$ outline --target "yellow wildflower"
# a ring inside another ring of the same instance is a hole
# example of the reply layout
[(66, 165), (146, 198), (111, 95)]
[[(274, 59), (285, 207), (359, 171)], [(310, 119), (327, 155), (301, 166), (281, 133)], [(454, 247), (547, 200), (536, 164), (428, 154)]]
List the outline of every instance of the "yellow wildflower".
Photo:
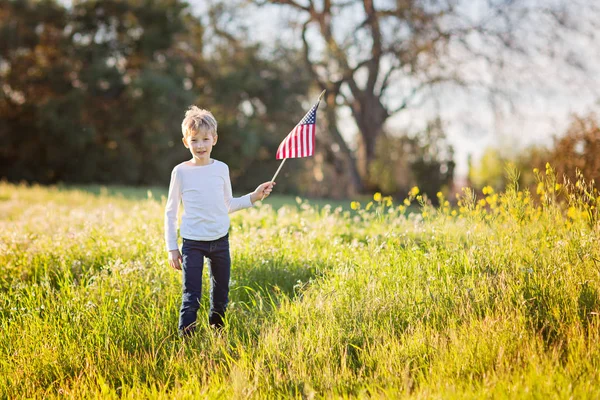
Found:
[(486, 202), (491, 205), (495, 205), (496, 201), (497, 203), (498, 196), (499, 195), (495, 194), (492, 196), (487, 196), (486, 198)]
[(456, 216), (457, 215), (457, 211), (455, 210), (454, 209), (451, 213), (452, 216)]
[(405, 206), (410, 206), (411, 203), (409, 199), (404, 199), (403, 203), (404, 203)]
[(538, 168), (534, 168), (533, 170), (534, 174), (538, 175), (537, 174), (539, 173), (539, 169)]
[(351, 209), (354, 210), (358, 210), (360, 207), (360, 203), (356, 201), (352, 201), (351, 204)]
[(373, 202), (369, 202), (366, 206), (366, 208), (365, 208), (367, 211), (371, 209), (370, 208), (373, 206)]
[(443, 195), (441, 191), (438, 191), (436, 195), (438, 198), (441, 198)]
[(413, 186), (415, 187), (411, 188), (410, 193), (412, 196), (416, 196), (420, 191), (418, 187), (417, 186)]
[(388, 196), (383, 198), (383, 201), (385, 201), (387, 207), (391, 207), (393, 204), (392, 197), (390, 196)]
[(539, 182), (537, 186), (537, 191), (536, 189), (537, 194), (542, 195), (544, 192), (544, 184), (543, 182)]
[(379, 202), (380, 202), (382, 198), (382, 194), (380, 192), (376, 192), (373, 196), (374, 201)]

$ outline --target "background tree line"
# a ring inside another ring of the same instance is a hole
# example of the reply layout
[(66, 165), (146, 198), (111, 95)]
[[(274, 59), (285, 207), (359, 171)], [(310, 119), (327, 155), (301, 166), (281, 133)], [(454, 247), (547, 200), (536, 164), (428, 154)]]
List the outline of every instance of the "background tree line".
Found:
[[(319, 114), (319, 143), (315, 157), (287, 164), (277, 190), (313, 195), (341, 197), (377, 189), (391, 194), (403, 193), (416, 184), (431, 195), (452, 185), (455, 166), (454, 151), (446, 136), (444, 120), (438, 115), (429, 115), (422, 128), (410, 132), (387, 123), (394, 117), (439, 95), (441, 90), (469, 90), (473, 87), (485, 87), (491, 97), (505, 95), (496, 82), (485, 82), (468, 72), (466, 60), (496, 67), (501, 51), (524, 57), (530, 56), (521, 26), (528, 15), (543, 18), (546, 25), (568, 28), (568, 7), (530, 9), (516, 1), (502, 0), (486, 2), (484, 17), (474, 18), (467, 2), (407, 0), (393, 2), (309, 0), (237, 1), (212, 1), (203, 6), (200, 15), (181, 0), (82, 0), (67, 6), (52, 0), (11, 0), (0, 3), (0, 177), (14, 181), (85, 183), (166, 184), (171, 168), (188, 157), (181, 143), (180, 121), (190, 103), (211, 109), (219, 121), (220, 139), (213, 156), (229, 163), (235, 187), (244, 191), (271, 177), (279, 163), (273, 159), (278, 144), (303, 115), (322, 88), (328, 92)], [(281, 34), (266, 41), (255, 39), (255, 27), (247, 18), (250, 12), (286, 11), (280, 21), (269, 21)], [(349, 140), (343, 124), (350, 121), (358, 134)]]
[(236, 39), (221, 41), (207, 37), (205, 27), (184, 2), (178, 0), (122, 1), (81, 1), (68, 8), (54, 1), (15, 0), (0, 4), (0, 71), (2, 82), (0, 93), (0, 175), (5, 179), (41, 182), (151, 184), (165, 184), (174, 165), (188, 158), (187, 150), (181, 145), (181, 121), (186, 108), (193, 103), (211, 110), (219, 120), (220, 139), (214, 157), (226, 159), (231, 166), (233, 178), (250, 186), (268, 175), (278, 166), (273, 157), (280, 140), (286, 133), (281, 129), (293, 127), (302, 111), (310, 83), (294, 58), (298, 55), (283, 50), (264, 56), (258, 44)]
[(544, 171), (546, 163), (550, 163), (557, 176), (559, 183), (564, 185), (564, 181), (577, 182), (577, 170), (589, 181), (600, 182), (600, 121), (596, 113), (591, 113), (583, 116), (573, 115), (566, 131), (554, 137), (550, 145), (533, 145), (520, 150), (496, 148), (487, 148), (479, 161), (470, 165), (468, 178), (470, 185), (476, 189), (480, 189), (489, 184), (497, 191), (503, 190), (509, 182), (506, 172), (507, 165), (512, 164), (520, 171), (519, 184), (535, 193), (537, 182), (533, 169), (536, 168), (540, 171)]

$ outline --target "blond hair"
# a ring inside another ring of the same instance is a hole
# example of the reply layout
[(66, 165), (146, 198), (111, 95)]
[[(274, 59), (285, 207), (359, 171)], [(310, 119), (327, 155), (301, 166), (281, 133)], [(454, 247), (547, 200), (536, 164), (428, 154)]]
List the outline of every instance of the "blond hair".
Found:
[(182, 133), (184, 137), (186, 137), (202, 130), (206, 130), (214, 136), (217, 136), (217, 121), (211, 112), (207, 110), (198, 108), (197, 106), (190, 106), (186, 112), (182, 124)]

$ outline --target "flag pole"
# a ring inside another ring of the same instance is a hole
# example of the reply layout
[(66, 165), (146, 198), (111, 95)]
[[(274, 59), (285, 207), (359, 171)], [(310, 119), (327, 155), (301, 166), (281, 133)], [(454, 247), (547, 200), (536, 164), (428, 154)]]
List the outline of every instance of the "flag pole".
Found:
[(270, 182), (274, 182), (283, 165), (287, 159), (288, 158), (284, 158), (281, 163), (279, 167), (273, 177), (270, 181)]
[[(279, 167), (273, 177), (269, 182), (274, 182), (283, 165), (287, 159), (288, 158), (284, 158), (281, 163)], [(264, 200), (265, 196), (264, 193), (260, 201)]]
[[(283, 165), (287, 159), (288, 158), (284, 158), (281, 163), (279, 167), (273, 177), (269, 182), (274, 182)], [(320, 102), (326, 91), (327, 90), (323, 90), (319, 96), (318, 101), (319, 104)], [(260, 201), (264, 200), (265, 196), (264, 193)]]

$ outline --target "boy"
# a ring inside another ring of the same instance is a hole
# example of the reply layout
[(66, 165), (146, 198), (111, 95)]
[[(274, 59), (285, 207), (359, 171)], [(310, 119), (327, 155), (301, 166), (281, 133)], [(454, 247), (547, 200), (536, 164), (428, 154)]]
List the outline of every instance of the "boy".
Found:
[[(169, 263), (174, 269), (183, 270), (183, 293), (178, 327), (181, 335), (192, 334), (195, 326), (201, 295), (202, 274), (204, 258), (208, 258), (211, 281), (211, 294), (209, 324), (214, 327), (222, 328), (224, 315), (227, 306), (231, 263), (229, 248), (228, 232), (230, 224), (228, 213), (250, 207), (257, 201), (271, 193), (274, 182), (267, 182), (259, 185), (255, 191), (239, 198), (233, 198), (228, 166), (224, 163), (210, 158), (212, 148), (217, 142), (217, 121), (209, 111), (193, 106), (188, 109), (182, 123), (183, 145), (191, 151), (192, 159), (176, 166), (172, 172), (165, 212), (165, 236)], [(180, 201), (182, 201), (184, 209), (181, 220), (180, 233), (183, 239), (182, 252), (179, 251), (177, 240), (177, 214)]]

